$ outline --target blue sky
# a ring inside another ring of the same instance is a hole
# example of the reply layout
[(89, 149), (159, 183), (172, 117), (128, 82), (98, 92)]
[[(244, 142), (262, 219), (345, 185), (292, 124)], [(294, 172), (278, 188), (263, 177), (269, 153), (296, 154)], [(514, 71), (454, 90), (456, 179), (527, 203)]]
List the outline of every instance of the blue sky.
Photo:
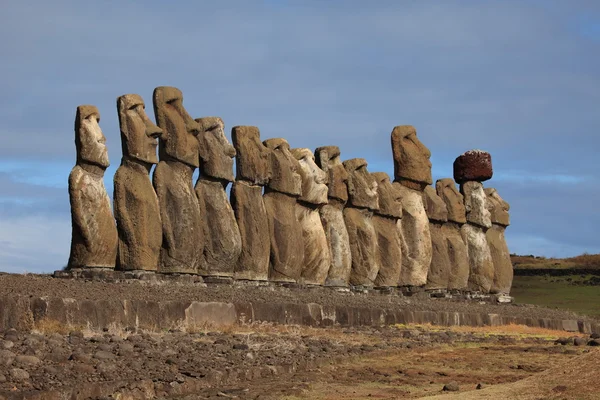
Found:
[(285, 137), (293, 147), (341, 146), (342, 158), (366, 157), (370, 171), (393, 172), (389, 133), (395, 125), (414, 124), (422, 142), (431, 149), (434, 179), (452, 176), (452, 161), (466, 150), (477, 148), (492, 153), (495, 175), (485, 186), (495, 187), (511, 205), (512, 226), (506, 231), (511, 252), (565, 257), (586, 252), (600, 252), (598, 236), (600, 192), (599, 163), (596, 153), (600, 143), (600, 1), (505, 0), (489, 1), (275, 1), (96, 1), (6, 1), (0, 16), (0, 138), (0, 270), (15, 272), (46, 272), (65, 266), (71, 242), (67, 179), (75, 159), (73, 122), (78, 104), (98, 105), (112, 163), (104, 179), (112, 194), (112, 177), (122, 157), (115, 99), (125, 93), (141, 94), (152, 119), (151, 93), (156, 86), (176, 86), (184, 92), (184, 105), (193, 117), (222, 116), (228, 132), (235, 125), (259, 125), (263, 138)]

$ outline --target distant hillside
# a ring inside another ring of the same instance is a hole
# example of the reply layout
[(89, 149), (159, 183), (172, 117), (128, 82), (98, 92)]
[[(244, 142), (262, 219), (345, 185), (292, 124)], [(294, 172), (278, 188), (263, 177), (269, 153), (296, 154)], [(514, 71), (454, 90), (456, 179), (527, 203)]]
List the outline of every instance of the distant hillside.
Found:
[(511, 260), (515, 269), (575, 269), (596, 270), (600, 270), (600, 254), (589, 254), (585, 253), (574, 257), (561, 259), (553, 258), (548, 258), (530, 255), (519, 255), (511, 254)]

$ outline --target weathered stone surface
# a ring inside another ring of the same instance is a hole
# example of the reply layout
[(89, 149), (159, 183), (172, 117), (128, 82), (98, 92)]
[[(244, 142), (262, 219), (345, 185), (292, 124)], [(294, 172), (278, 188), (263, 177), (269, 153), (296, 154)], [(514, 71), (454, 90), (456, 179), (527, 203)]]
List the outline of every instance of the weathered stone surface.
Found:
[(260, 140), (260, 132), (258, 128), (253, 126), (234, 126), (231, 133), (233, 144), (236, 151), (236, 179), (250, 182), (256, 185), (265, 185), (271, 177), (270, 151)]
[(297, 197), (301, 195), (302, 191), (302, 179), (299, 173), (300, 167), (299, 163), (291, 153), (289, 144), (285, 139), (279, 138), (274, 138), (263, 141), (264, 145), (271, 150), (270, 157), (270, 168), (272, 174), (267, 186), (270, 191), (275, 191)]
[(402, 201), (401, 196), (397, 188), (393, 186), (387, 173), (383, 172), (376, 172), (371, 174), (377, 183), (378, 203), (379, 207), (375, 214), (396, 218), (402, 218)]
[(144, 100), (137, 94), (127, 94), (117, 98), (117, 104), (123, 153), (121, 164), (114, 175), (114, 206), (119, 240), (117, 266), (123, 270), (139, 270), (154, 271), (158, 269), (162, 239), (162, 229), (158, 199), (149, 176), (152, 165), (158, 163), (157, 154), (158, 139), (162, 134), (162, 130), (152, 123), (146, 114)]
[(380, 268), (374, 282), (374, 286), (379, 287), (393, 287), (397, 286), (399, 281), (402, 263), (401, 240), (401, 233), (398, 224), (399, 218), (382, 215), (376, 213), (373, 217), (372, 221), (377, 237), (377, 248)]
[(263, 197), (269, 225), (270, 255), (269, 280), (281, 282), (295, 282), (299, 280), (302, 271), (304, 252), (302, 228), (296, 214), (296, 197), (291, 195), (271, 190), (267, 188)]
[(391, 140), (394, 163), (394, 174), (395, 180), (407, 180), (419, 184), (432, 184), (431, 165), (430, 158), (431, 154), (427, 147), (417, 138), (416, 130), (413, 126), (407, 125), (402, 125), (394, 128), (391, 134)]
[(376, 180), (371, 176), (367, 169), (367, 163), (365, 159), (359, 158), (355, 158), (342, 162), (348, 174), (348, 190), (349, 198), (348, 207), (366, 208), (373, 211), (379, 209), (378, 199), (377, 184)]
[(201, 265), (204, 245), (204, 235), (199, 202), (193, 187), (192, 176), (199, 163), (198, 141), (196, 137), (200, 132), (200, 125), (191, 118), (183, 106), (183, 97), (181, 91), (172, 87), (159, 87), (154, 90), (153, 101), (155, 116), (158, 125), (163, 131), (159, 144), (160, 161), (153, 174), (153, 183), (159, 202), (163, 235), (160, 259), (159, 271), (165, 273), (197, 273)]
[(231, 201), (241, 238), (242, 250), (234, 271), (235, 279), (256, 280), (267, 280), (269, 271), (269, 261), (270, 239), (268, 218), (262, 194), (262, 187), (243, 180), (235, 181), (231, 190)]
[(481, 150), (470, 150), (455, 159), (453, 166), (455, 181), (460, 184), (470, 181), (482, 182), (491, 179), (493, 175), (491, 156), (489, 153)]
[(491, 228), (487, 230), (486, 237), (494, 267), (494, 277), (490, 292), (494, 293), (509, 294), (512, 286), (513, 276), (513, 267), (510, 258), (510, 253), (506, 241), (504, 233), (506, 227), (494, 223)]
[(348, 175), (340, 159), (340, 149), (336, 146), (323, 146), (325, 147), (320, 147), (315, 150), (315, 162), (320, 168), (328, 174), (328, 197), (331, 198), (336, 199), (345, 204), (348, 199), (348, 190), (347, 185), (348, 179)]
[(315, 164), (313, 153), (308, 148), (292, 149), (292, 153), (298, 161), (300, 166), (299, 172), (302, 179), (302, 194), (298, 199), (296, 207), (296, 215), (301, 226), (303, 235), (304, 261), (300, 280), (302, 283), (323, 285), (326, 280), (331, 262), (331, 256), (325, 232), (319, 216), (319, 208), (327, 202), (328, 189), (326, 184), (328, 175)]
[(490, 212), (490, 216), (492, 224), (496, 224), (501, 225), (506, 227), (510, 225), (510, 220), (509, 213), (510, 207), (508, 203), (500, 196), (495, 188), (485, 188), (484, 191), (486, 195), (487, 199), (487, 207)]
[(427, 185), (423, 193), (424, 201), (424, 205), (426, 213), (430, 221), (443, 222), (448, 222), (448, 213), (445, 202), (437, 194), (436, 190), (433, 186)]
[(426, 284), (428, 270), (431, 263), (432, 255), (432, 247), (429, 226), (429, 220), (425, 210), (421, 191), (409, 188), (404, 185), (404, 180), (400, 182), (394, 182), (393, 185), (400, 193), (402, 200), (403, 215), (401, 224), (402, 234), (402, 265), (399, 285), (404, 286), (422, 286)]
[(460, 185), (460, 190), (464, 197), (465, 206), (466, 212), (467, 222), (484, 228), (491, 228), (491, 216), (487, 206), (487, 197), (484, 191), (483, 186), (480, 182), (470, 181)]
[(473, 291), (477, 291), (485, 293), (489, 293), (493, 283), (494, 277), (494, 265), (491, 256), (490, 250), (487, 243), (486, 232), (487, 228), (483, 228), (479, 226), (468, 223), (462, 226), (461, 231), (462, 236), (467, 248), (470, 269), (468, 283), (468, 288)]
[(459, 192), (453, 179), (451, 178), (444, 178), (436, 181), (436, 190), (437, 194), (445, 203), (447, 211), (447, 217), (448, 221), (455, 222), (461, 224), (466, 223), (466, 213), (463, 195)]
[(69, 176), (69, 195), (71, 207), (72, 231), (71, 247), (68, 268), (95, 267), (114, 268), (117, 254), (118, 239), (115, 221), (111, 210), (110, 201), (104, 185), (103, 178), (106, 169), (109, 165), (108, 153), (105, 144), (106, 140), (98, 124), (100, 117), (98, 110), (95, 106), (83, 105), (77, 108), (75, 123), (75, 140), (77, 155), (77, 161)]
[(199, 273), (206, 276), (232, 276), (242, 249), (242, 243), (239, 230), (232, 207), (227, 199), (226, 188), (229, 182), (234, 181), (233, 170), (233, 158), (236, 154), (235, 148), (228, 142), (224, 132), (224, 125), (222, 119), (217, 117), (196, 118), (201, 128), (201, 132), (198, 136), (200, 152), (200, 175), (195, 187), (201, 210), (205, 241), (203, 256), (204, 260)]
[(356, 286), (373, 287), (379, 270), (379, 258), (377, 244), (377, 235), (374, 228), (372, 220), (373, 212), (365, 208), (347, 207), (343, 211), (344, 219), (348, 234), (351, 252), (352, 266), (350, 276), (350, 284)]
[(331, 261), (327, 278), (325, 284), (327, 286), (336, 286), (343, 287), (348, 286), (352, 264), (350, 245), (348, 233), (344, 219), (343, 211), (344, 205), (338, 200), (330, 198), (329, 203), (320, 208), (320, 216), (330, 251)]
[(450, 272), (452, 265), (449, 256), (448, 242), (443, 227), (444, 223), (436, 221), (430, 221), (429, 227), (432, 246), (432, 258), (427, 277), (426, 289), (446, 289), (449, 285)]
[(448, 256), (450, 266), (448, 280), (448, 290), (467, 290), (470, 269), (467, 248), (461, 233), (461, 226), (463, 225), (453, 222), (448, 222), (443, 224), (442, 229), (442, 233), (447, 242)]

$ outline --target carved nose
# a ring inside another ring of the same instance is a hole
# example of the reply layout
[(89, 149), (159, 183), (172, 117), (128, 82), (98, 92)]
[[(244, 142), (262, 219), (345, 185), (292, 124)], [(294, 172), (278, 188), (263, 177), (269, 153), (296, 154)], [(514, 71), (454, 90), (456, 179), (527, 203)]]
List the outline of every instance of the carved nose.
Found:
[(236, 156), (236, 151), (234, 147), (230, 145), (226, 147), (225, 154), (230, 157), (232, 158)]
[(147, 120), (146, 122), (145, 120), (146, 130), (146, 135), (153, 138), (158, 138), (162, 136), (163, 130), (154, 124), (149, 120)]
[(188, 132), (194, 135), (198, 135), (201, 131), (201, 128), (199, 123), (198, 123), (189, 116), (187, 116), (186, 121), (186, 127)]

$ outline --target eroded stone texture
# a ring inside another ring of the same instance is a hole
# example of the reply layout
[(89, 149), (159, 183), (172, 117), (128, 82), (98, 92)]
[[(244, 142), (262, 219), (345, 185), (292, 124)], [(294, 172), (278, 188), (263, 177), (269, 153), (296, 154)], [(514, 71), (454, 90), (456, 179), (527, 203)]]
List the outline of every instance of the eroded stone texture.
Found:
[(427, 276), (432, 257), (432, 248), (429, 225), (429, 221), (424, 207), (422, 191), (413, 189), (405, 186), (405, 179), (400, 182), (394, 182), (393, 184), (401, 194), (403, 212), (401, 225), (402, 231), (402, 265), (399, 285), (404, 286), (422, 286), (426, 284), (427, 280)]
[(445, 203), (448, 213), (448, 222), (444, 223), (442, 227), (442, 233), (446, 240), (450, 265), (448, 281), (448, 289), (453, 290), (467, 290), (469, 274), (469, 262), (467, 252), (467, 248), (461, 233), (461, 227), (466, 221), (464, 198), (457, 189), (453, 178), (445, 178), (436, 181), (436, 192)]
[(103, 180), (104, 173), (109, 164), (107, 149), (105, 145), (106, 140), (99, 126), (100, 115), (98, 109), (91, 105), (82, 105), (77, 108), (75, 123), (75, 140), (77, 156), (76, 164), (69, 176), (69, 195), (71, 207), (72, 227), (72, 240), (68, 268), (89, 268), (93, 267), (114, 268), (117, 254), (117, 232), (114, 218), (111, 211), (110, 200), (106, 192)]
[(377, 276), (375, 280), (375, 286), (382, 287), (397, 286), (400, 276), (402, 262), (401, 243), (401, 229), (398, 225), (398, 221), (402, 215), (402, 208), (400, 194), (396, 188), (391, 184), (389, 176), (383, 172), (376, 172), (372, 174), (377, 183), (379, 209), (374, 213), (373, 220), (373, 225), (377, 235), (380, 268)]
[(417, 184), (427, 185), (432, 184), (431, 167), (430, 158), (431, 154), (427, 147), (417, 138), (416, 130), (413, 126), (407, 125), (402, 125), (394, 128), (391, 134), (391, 139), (394, 163), (394, 176), (396, 181), (403, 180), (407, 180)]
[(315, 162), (322, 170), (328, 174), (328, 203), (320, 208), (320, 217), (328, 243), (331, 257), (331, 263), (325, 285), (343, 287), (348, 286), (352, 264), (349, 238), (343, 215), (343, 209), (349, 196), (347, 187), (348, 175), (340, 159), (340, 149), (336, 146), (326, 146), (315, 149)]
[(494, 266), (494, 279), (491, 290), (492, 293), (510, 294), (513, 278), (513, 268), (508, 247), (506, 241), (504, 232), (510, 222), (508, 213), (509, 209), (508, 203), (502, 199), (494, 188), (485, 188), (488, 208), (491, 214), (492, 227), (486, 231), (486, 236), (492, 259)]
[(460, 184), (470, 181), (475, 181), (482, 182), (491, 179), (493, 175), (492, 163), (490, 154), (481, 150), (470, 150), (458, 157), (453, 163), (454, 177), (455, 181)]
[(262, 186), (268, 182), (271, 176), (270, 161), (270, 150), (261, 142), (259, 128), (252, 126), (237, 126), (232, 129), (232, 139), (236, 152), (236, 178), (231, 191), (231, 203), (239, 229), (242, 246), (242, 250), (233, 274), (236, 279), (255, 280), (267, 280), (269, 272), (269, 259), (270, 241), (269, 224), (266, 210), (262, 194)]
[(448, 244), (443, 229), (443, 224), (447, 222), (447, 211), (445, 202), (438, 196), (435, 189), (431, 186), (427, 186), (423, 193), (426, 213), (429, 219), (429, 224), (432, 247), (432, 257), (430, 266), (427, 277), (427, 282), (426, 287), (429, 289), (445, 289), (448, 287), (450, 271), (451, 267), (448, 250)]
[(143, 99), (138, 94), (127, 94), (117, 98), (117, 107), (120, 127), (123, 155), (121, 163), (114, 176), (114, 207), (119, 239), (117, 266), (123, 270), (137, 270), (154, 271), (158, 269), (162, 239), (162, 229), (158, 199), (149, 176), (151, 166), (158, 163), (157, 153), (158, 139), (163, 133), (147, 116)]
[(344, 161), (343, 165), (349, 175), (348, 184), (349, 201), (344, 211), (344, 219), (348, 233), (351, 252), (352, 264), (350, 279), (350, 284), (357, 286), (373, 287), (380, 268), (377, 244), (377, 236), (372, 221), (373, 211), (379, 208), (378, 204), (377, 183), (367, 169), (367, 163), (365, 159), (356, 158)]
[(198, 136), (200, 152), (200, 175), (196, 183), (195, 188), (203, 217), (205, 241), (203, 256), (204, 261), (199, 272), (203, 275), (214, 276), (233, 276), (234, 270), (242, 249), (242, 243), (240, 233), (233, 209), (227, 198), (226, 188), (228, 184), (234, 180), (233, 171), (233, 158), (236, 154), (235, 148), (228, 142), (224, 132), (224, 125), (222, 119), (217, 117), (196, 118), (201, 128), (201, 132)]
[(192, 176), (199, 163), (198, 141), (196, 137), (200, 132), (200, 125), (191, 118), (183, 106), (183, 97), (181, 91), (172, 87), (159, 87), (154, 90), (153, 101), (155, 116), (158, 125), (163, 131), (159, 144), (159, 153), (160, 159), (153, 176), (153, 184), (158, 197), (161, 217), (163, 235), (159, 271), (165, 273), (198, 273), (203, 258), (204, 236), (202, 218), (199, 202), (193, 187)]
[(291, 153), (289, 145), (285, 139), (278, 138), (265, 140), (264, 145), (271, 150), (271, 166), (272, 176), (265, 190), (264, 199), (268, 217), (271, 243), (270, 258), (269, 279), (273, 281), (288, 282), (295, 282), (299, 280), (302, 270), (304, 251), (302, 243), (302, 228), (296, 214), (296, 201), (302, 190), (302, 181), (299, 173), (300, 165)]
[(461, 185), (461, 193), (464, 195), (465, 207), (467, 214), (467, 223), (461, 227), (461, 231), (464, 240), (467, 246), (467, 250), (469, 259), (470, 270), (468, 286), (470, 290), (489, 293), (494, 279), (494, 267), (486, 237), (486, 231), (491, 227), (490, 214), (487, 209), (486, 200), (486, 196), (483, 189), (483, 185), (479, 182), (474, 181), (470, 181)]
[(328, 189), (326, 184), (328, 175), (315, 164), (313, 153), (308, 148), (293, 149), (292, 153), (299, 163), (300, 167), (299, 172), (302, 179), (302, 194), (298, 199), (296, 207), (296, 215), (301, 226), (303, 235), (304, 259), (301, 275), (300, 282), (310, 284), (323, 285), (326, 280), (331, 262), (331, 257), (329, 247), (323, 226), (320, 219), (319, 208), (327, 203), (327, 197)]

